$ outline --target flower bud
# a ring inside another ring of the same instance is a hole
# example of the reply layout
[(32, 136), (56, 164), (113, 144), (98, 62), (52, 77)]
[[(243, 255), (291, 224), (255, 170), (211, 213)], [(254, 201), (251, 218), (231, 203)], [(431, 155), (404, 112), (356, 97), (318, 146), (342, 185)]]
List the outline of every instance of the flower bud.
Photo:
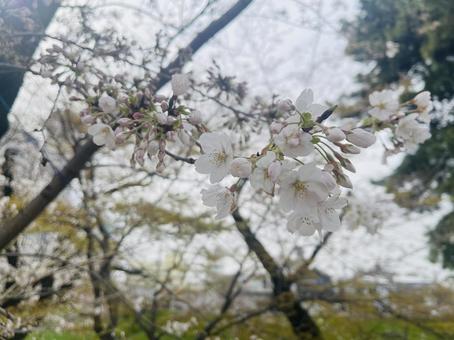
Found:
[(100, 98), (99, 97), (98, 104), (99, 108), (105, 113), (112, 114), (117, 113), (117, 107), (116, 100), (112, 97), (108, 95), (104, 92)]
[(330, 128), (326, 131), (326, 135), (329, 141), (333, 142), (333, 143), (342, 141), (343, 140), (346, 138), (345, 133), (339, 128)]
[(145, 159), (144, 158), (145, 154), (145, 150), (141, 148), (139, 148), (135, 150), (134, 156), (134, 160), (141, 166), (145, 165), (144, 164)]
[(159, 150), (159, 142), (155, 140), (153, 140), (149, 142), (147, 150), (148, 154), (149, 157), (153, 156), (157, 154)]
[(346, 139), (353, 144), (359, 147), (366, 148), (374, 144), (376, 140), (376, 136), (373, 134), (365, 130), (360, 128), (356, 128), (356, 129), (351, 130), (349, 134), (348, 133)]
[(131, 119), (127, 118), (121, 118), (117, 120), (117, 122), (120, 126), (124, 127), (129, 125), (132, 121)]
[(161, 94), (157, 95), (154, 98), (155, 102), (159, 102), (159, 103), (163, 101), (167, 101), (167, 97), (163, 95), (159, 95)]
[(334, 154), (335, 156), (338, 160), (342, 167), (351, 172), (355, 173), (356, 171), (356, 170), (351, 161), (348, 159), (339, 154), (340, 153), (335, 152)]
[(294, 106), (291, 100), (289, 99), (282, 99), (284, 100), (279, 100), (277, 103), (277, 108), (278, 112), (282, 113), (286, 113), (291, 111), (294, 107)]
[(177, 133), (174, 131), (168, 131), (167, 133), (166, 131), (166, 136), (167, 140), (174, 142), (176, 141)]
[(357, 147), (351, 144), (338, 144), (336, 143), (340, 148), (342, 152), (352, 154), (358, 154), (360, 153), (360, 149)]
[(281, 123), (277, 122), (272, 122), (270, 126), (271, 133), (274, 134), (279, 134), (282, 129), (285, 126)]
[(169, 107), (168, 102), (166, 101), (162, 101), (160, 104), (160, 106), (163, 112), (167, 111)]
[(353, 186), (348, 176), (343, 173), (343, 172), (336, 169), (335, 168), (334, 172), (336, 179), (337, 183), (341, 186), (352, 190)]
[(132, 116), (134, 118), (132, 119), (138, 120), (143, 118), (144, 116), (144, 114), (140, 112), (134, 112)]
[(252, 171), (252, 166), (249, 160), (245, 158), (235, 158), (232, 162), (230, 168), (230, 172), (234, 177), (247, 178), (249, 177)]
[(416, 95), (412, 101), (417, 107), (417, 111), (421, 113), (423, 113), (428, 112), (432, 110), (433, 106), (431, 99), (431, 93), (428, 91), (424, 91)]
[(197, 125), (201, 124), (203, 120), (202, 119), (202, 115), (200, 111), (196, 110), (196, 111), (191, 112), (188, 118), (189, 122), (192, 124)]
[(88, 114), (87, 115), (83, 115), (81, 118), (81, 122), (84, 124), (89, 125), (93, 124), (95, 121), (94, 117)]
[(123, 127), (119, 126), (121, 127), (118, 127), (114, 130), (115, 140), (117, 144), (123, 144), (126, 140), (127, 136), (127, 132), (125, 131)]

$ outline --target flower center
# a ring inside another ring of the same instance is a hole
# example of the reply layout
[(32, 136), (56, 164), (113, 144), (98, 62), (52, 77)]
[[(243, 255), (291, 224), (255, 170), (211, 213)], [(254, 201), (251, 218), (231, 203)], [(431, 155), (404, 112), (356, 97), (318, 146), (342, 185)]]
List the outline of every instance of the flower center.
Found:
[(217, 153), (213, 153), (211, 156), (212, 162), (216, 165), (218, 166), (223, 164), (224, 163), (225, 163), (227, 156), (224, 152), (219, 152)]
[(306, 191), (306, 186), (305, 182), (297, 181), (293, 184), (293, 186), (297, 197), (298, 196), (303, 196)]

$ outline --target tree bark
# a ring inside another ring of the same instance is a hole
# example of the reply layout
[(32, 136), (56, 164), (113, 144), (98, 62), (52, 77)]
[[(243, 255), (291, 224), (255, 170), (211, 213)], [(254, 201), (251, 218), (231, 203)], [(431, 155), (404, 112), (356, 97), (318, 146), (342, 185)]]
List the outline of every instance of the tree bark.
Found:
[[(62, 171), (56, 174), (48, 185), (15, 217), (11, 220), (6, 222), (0, 229), (0, 250), (4, 249), (7, 244), (18, 236), (34, 219), (38, 217), (41, 213), (59, 194), (79, 173), (83, 168), (85, 164), (94, 154), (99, 148), (90, 140), (79, 149), (71, 160), (67, 164)], [(226, 12), (218, 19), (214, 21), (198, 34), (184, 50), (189, 52), (191, 55), (195, 53), (214, 36), (231, 22), (245, 9), (251, 4), (253, 0), (239, 0)], [(171, 72), (181, 69), (187, 61), (180, 55), (165, 68), (162, 69), (156, 78), (155, 89), (159, 90), (170, 80)]]
[(299, 300), (291, 290), (291, 281), (286, 277), (281, 268), (274, 260), (251, 230), (246, 220), (242, 217), (237, 209), (232, 214), (237, 228), (243, 237), (250, 250), (254, 252), (270, 276), (273, 287), (273, 295), (277, 309), (284, 314), (291, 325), (294, 333), (298, 339), (305, 340), (321, 340), (322, 336), (317, 325), (306, 310), (302, 306)]

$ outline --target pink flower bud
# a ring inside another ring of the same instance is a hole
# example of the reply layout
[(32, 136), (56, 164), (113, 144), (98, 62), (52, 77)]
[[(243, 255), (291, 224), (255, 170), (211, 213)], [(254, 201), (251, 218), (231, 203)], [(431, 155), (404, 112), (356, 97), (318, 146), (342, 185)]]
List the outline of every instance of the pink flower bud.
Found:
[(329, 141), (333, 142), (339, 142), (345, 139), (346, 138), (345, 134), (341, 129), (337, 128), (331, 128), (326, 131), (326, 135)]
[(284, 113), (289, 112), (295, 107), (290, 99), (285, 99), (283, 100), (279, 100), (277, 103), (277, 108), (278, 112)]
[(349, 177), (342, 172), (343, 171), (334, 170), (334, 171), (336, 178), (337, 182), (340, 186), (350, 189), (354, 188), (351, 182)]
[(147, 151), (150, 158), (158, 153), (159, 149), (159, 144), (156, 140), (152, 140), (148, 145)]
[(282, 123), (276, 122), (272, 122), (270, 126), (270, 129), (272, 134), (276, 134), (280, 133), (280, 132), (284, 126)]
[(201, 124), (203, 120), (202, 119), (202, 115), (200, 111), (194, 111), (189, 115), (188, 119), (191, 124), (197, 125)]
[(167, 101), (167, 97), (163, 95), (156, 95), (154, 98), (155, 102), (158, 102)]
[(245, 158), (235, 158), (232, 162), (231, 161), (230, 172), (234, 177), (247, 178), (249, 177), (252, 171), (252, 166), (249, 160)]
[(168, 110), (169, 106), (167, 101), (162, 101), (160, 104), (162, 111), (164, 111), (164, 112)]
[(359, 147), (366, 148), (374, 144), (376, 140), (376, 136), (373, 134), (365, 130), (360, 128), (358, 128), (351, 130), (347, 135), (346, 139), (351, 143)]
[(89, 115), (85, 115), (81, 117), (81, 121), (83, 124), (90, 125), (94, 123), (95, 122), (95, 118), (93, 116)]
[(132, 121), (131, 119), (127, 118), (121, 118), (117, 120), (117, 122), (120, 126), (124, 127), (129, 125)]
[(175, 142), (177, 135), (175, 131), (168, 131), (166, 134), (166, 138), (170, 141)]
[(132, 116), (134, 120), (135, 119), (138, 120), (143, 118), (144, 116), (144, 114), (140, 112), (134, 112)]
[(145, 149), (137, 148), (134, 154), (134, 160), (141, 166), (145, 165), (144, 164)]
[(360, 153), (360, 149), (357, 147), (351, 144), (338, 144), (338, 145), (341, 149), (342, 152), (352, 154), (358, 154)]

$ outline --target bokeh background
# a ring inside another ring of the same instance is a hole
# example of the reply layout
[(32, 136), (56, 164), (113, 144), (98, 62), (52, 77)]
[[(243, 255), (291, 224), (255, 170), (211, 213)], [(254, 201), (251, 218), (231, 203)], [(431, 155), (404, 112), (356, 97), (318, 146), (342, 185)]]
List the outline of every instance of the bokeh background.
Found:
[[(83, 171), (23, 234), (0, 253), (0, 338), (58, 339), (454, 339), (454, 296), (452, 274), (454, 266), (454, 217), (452, 198), (454, 191), (454, 132), (452, 122), (454, 83), (454, 2), (449, 0), (240, 0), (22, 1), (0, 0), (0, 164), (0, 222), (8, 221), (51, 180), (87, 139), (78, 115), (84, 104), (73, 100), (70, 87), (79, 83), (91, 86), (119, 75), (129, 84), (149, 84), (172, 60), (180, 58), (182, 69), (192, 76), (195, 94), (185, 99), (200, 110), (209, 127), (225, 129), (235, 141), (236, 149), (247, 153), (269, 137), (257, 118), (270, 115), (278, 97), (295, 99), (303, 88), (313, 88), (317, 102), (339, 106), (332, 119), (339, 123), (366, 115), (369, 92), (390, 87), (406, 99), (425, 89), (431, 91), (434, 101), (431, 127), (432, 137), (412, 155), (392, 155), (384, 159), (386, 131), (373, 147), (354, 157), (357, 172), (351, 176), (355, 190), (348, 194), (350, 205), (343, 213), (343, 228), (330, 236), (304, 237), (287, 232), (282, 214), (275, 207), (275, 200), (248, 189), (243, 192), (241, 210), (251, 232), (290, 283), (287, 290), (321, 331), (317, 338), (298, 331), (278, 306), (275, 279), (261, 261), (259, 253), (244, 242), (245, 234), (236, 228), (233, 218), (215, 222), (210, 211), (200, 204), (200, 191), (207, 179), (181, 163), (169, 164), (163, 174), (155, 174), (153, 161), (140, 168), (130, 166), (131, 144), (113, 151), (99, 150)], [(234, 6), (243, 6), (223, 29), (210, 36), (193, 56), (184, 49), (198, 34)], [(157, 93), (170, 94), (170, 85), (165, 85)]]

